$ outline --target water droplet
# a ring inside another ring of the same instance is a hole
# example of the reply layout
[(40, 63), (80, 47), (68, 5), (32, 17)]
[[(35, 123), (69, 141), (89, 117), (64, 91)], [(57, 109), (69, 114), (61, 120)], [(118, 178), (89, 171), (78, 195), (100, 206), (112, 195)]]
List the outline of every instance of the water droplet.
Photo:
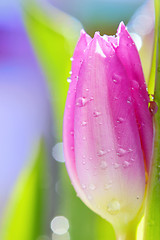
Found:
[(86, 126), (87, 124), (87, 122), (86, 121), (82, 121), (81, 126)]
[(107, 211), (112, 215), (114, 215), (118, 214), (118, 213), (120, 210), (120, 205), (119, 201), (113, 199), (112, 201), (108, 203), (107, 207)]
[(97, 111), (94, 111), (93, 113), (93, 117), (97, 117), (101, 115), (101, 112)]
[(121, 166), (120, 165), (119, 163), (113, 163), (115, 169), (117, 169)]
[(120, 157), (124, 156), (127, 152), (125, 149), (121, 148), (120, 147), (117, 153), (118, 156)]
[(85, 135), (82, 139), (83, 139), (84, 142), (86, 139)]
[(74, 131), (71, 131), (70, 134), (73, 135), (74, 135)]
[(116, 84), (120, 83), (120, 82), (122, 78), (119, 74), (114, 73), (112, 77), (113, 82)]
[(140, 197), (137, 195), (136, 199), (137, 197), (137, 201)]
[(89, 187), (89, 189), (93, 191), (94, 189), (95, 191), (96, 187), (94, 184), (90, 184)]
[(74, 59), (75, 58), (71, 57), (70, 60), (73, 61)]
[(105, 184), (104, 187), (105, 190), (109, 190), (112, 186), (111, 182), (110, 184)]
[(74, 151), (74, 147), (72, 146), (71, 145), (71, 150)]
[(121, 117), (118, 117), (117, 122), (117, 123), (121, 123), (125, 120)]
[(72, 72), (72, 71), (70, 71), (69, 73), (71, 76)]
[(90, 97), (90, 101), (94, 100), (94, 97)]
[(118, 97), (114, 97), (114, 100), (118, 100), (119, 98)]
[(68, 231), (69, 227), (69, 223), (68, 219), (63, 216), (58, 216), (54, 218), (51, 222), (51, 229), (55, 234), (62, 235), (66, 233)]
[(125, 167), (129, 167), (131, 165), (128, 161), (124, 161), (124, 162), (123, 166)]
[(133, 152), (133, 149), (129, 148), (128, 151), (129, 152)]
[(81, 185), (83, 189), (86, 189), (86, 185), (84, 184)]
[(82, 164), (85, 165), (86, 163), (85, 159), (84, 161), (83, 159)]
[(71, 78), (69, 76), (67, 79), (68, 84), (69, 83), (71, 83)]
[(152, 101), (150, 102), (149, 103), (149, 110), (153, 116), (154, 115), (156, 114), (158, 110), (158, 106), (157, 106), (156, 102)]
[(130, 98), (132, 97), (128, 97), (127, 102), (129, 104), (130, 104), (132, 99)]
[(85, 97), (81, 97), (77, 99), (76, 106), (81, 107), (85, 106), (87, 102), (87, 99)]
[(106, 169), (108, 165), (107, 164), (105, 160), (102, 160), (100, 163), (100, 168), (102, 169)]
[(97, 155), (100, 157), (106, 154), (106, 151), (105, 151), (101, 149), (101, 150), (98, 151)]
[(87, 93), (89, 90), (87, 87), (86, 89)]
[(132, 89), (139, 89), (139, 84), (136, 80), (132, 80)]

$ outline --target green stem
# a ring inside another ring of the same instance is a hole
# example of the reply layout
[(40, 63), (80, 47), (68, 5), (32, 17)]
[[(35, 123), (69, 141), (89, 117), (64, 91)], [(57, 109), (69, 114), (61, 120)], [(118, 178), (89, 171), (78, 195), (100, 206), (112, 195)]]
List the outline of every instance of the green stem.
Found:
[(116, 234), (117, 237), (115, 238), (118, 240), (136, 240), (136, 230), (137, 226), (133, 223), (131, 224), (128, 226), (127, 226), (126, 230), (125, 228), (123, 232), (121, 232), (117, 231)]
[[(148, 91), (150, 95), (154, 95), (155, 87), (156, 70), (157, 64), (156, 65), (157, 57), (157, 46), (158, 42), (159, 26), (159, 19), (160, 15), (159, 11), (160, 5), (159, 0), (154, 0), (155, 4), (155, 24), (154, 41), (154, 47), (153, 51), (152, 62), (150, 74), (150, 77), (148, 85)], [(152, 96), (151, 99), (149, 100), (152, 100)]]
[(157, 38), (154, 52), (156, 55), (156, 67), (151, 70), (156, 72), (154, 74), (156, 79), (155, 90), (155, 101), (159, 107), (158, 111), (155, 116), (155, 140), (153, 160), (151, 166), (150, 176), (149, 179), (147, 196), (146, 207), (145, 215), (144, 234), (144, 240), (153, 240), (151, 239), (159, 240), (160, 238), (160, 68), (157, 66), (160, 66), (160, 53), (160, 49), (158, 49), (158, 45), (160, 48), (160, 37), (159, 39), (160, 31), (159, 19), (160, 5), (159, 0), (155, 0), (155, 10), (156, 14), (155, 31), (155, 38)]

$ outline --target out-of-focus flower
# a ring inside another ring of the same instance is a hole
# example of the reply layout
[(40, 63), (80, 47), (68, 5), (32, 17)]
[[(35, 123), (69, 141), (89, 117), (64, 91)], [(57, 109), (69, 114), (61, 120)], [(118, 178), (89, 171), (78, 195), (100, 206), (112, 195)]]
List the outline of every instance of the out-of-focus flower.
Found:
[(64, 128), (63, 133), (64, 149), (66, 164), (72, 183), (79, 196), (84, 202), (89, 207), (104, 218), (112, 223), (117, 231), (121, 231), (130, 222), (140, 215), (143, 204), (153, 145), (153, 127), (152, 118), (148, 108), (149, 99), (138, 52), (124, 24), (122, 22), (119, 26), (116, 37), (104, 35), (102, 38), (97, 32), (92, 40), (83, 30), (81, 33), (80, 39), (76, 47), (73, 57), (71, 81), (67, 99), (64, 120)]

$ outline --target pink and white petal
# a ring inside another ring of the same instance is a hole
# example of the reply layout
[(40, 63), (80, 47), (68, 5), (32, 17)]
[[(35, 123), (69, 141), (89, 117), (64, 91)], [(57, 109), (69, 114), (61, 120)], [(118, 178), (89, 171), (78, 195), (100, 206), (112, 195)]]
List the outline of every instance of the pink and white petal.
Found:
[(115, 49), (116, 53), (122, 64), (125, 68), (128, 76), (128, 81), (130, 81), (130, 83), (132, 91), (132, 95), (134, 100), (135, 111), (138, 127), (139, 125), (139, 131), (141, 142), (141, 143), (145, 158), (147, 167), (147, 171), (149, 171), (149, 168), (152, 156), (153, 142), (153, 122), (151, 114), (148, 109), (149, 98), (147, 93), (145, 81), (143, 73), (139, 55), (135, 45), (128, 32), (126, 29), (125, 24), (121, 23), (118, 29), (118, 33), (119, 45)]
[(72, 70), (71, 81), (70, 85), (66, 102), (64, 117), (63, 128), (63, 142), (66, 166), (73, 185), (76, 191), (81, 197), (86, 204), (89, 204), (83, 192), (81, 187), (77, 176), (75, 163), (74, 144), (74, 118), (75, 98), (76, 88), (77, 82), (77, 78), (79, 70), (82, 60), (84, 56), (84, 51), (87, 46), (87, 45), (91, 39), (83, 30), (81, 34), (80, 38), (75, 49), (74, 56), (73, 54)]
[[(76, 167), (79, 180), (84, 187), (84, 191), (95, 211), (108, 220), (112, 222), (114, 218), (113, 214), (108, 210), (107, 206), (114, 200), (118, 201), (120, 208), (117, 213), (117, 221), (125, 215), (131, 221), (140, 209), (143, 199), (145, 188), (145, 174), (143, 156), (137, 125), (135, 117), (135, 113), (131, 97), (131, 93), (130, 84), (124, 68), (114, 52), (107, 47), (105, 50), (101, 41), (106, 41), (96, 34), (89, 46), (86, 50), (85, 57), (81, 66), (79, 74), (79, 79), (77, 84), (75, 116), (74, 122), (75, 142), (75, 151)], [(84, 105), (78, 104), (83, 100)]]

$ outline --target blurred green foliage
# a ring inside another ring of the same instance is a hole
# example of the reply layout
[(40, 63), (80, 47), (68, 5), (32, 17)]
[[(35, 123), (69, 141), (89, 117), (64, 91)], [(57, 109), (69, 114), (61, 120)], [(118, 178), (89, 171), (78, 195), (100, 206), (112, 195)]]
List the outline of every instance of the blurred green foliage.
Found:
[(33, 154), (28, 164), (21, 173), (17, 181), (17, 183), (13, 191), (11, 199), (8, 205), (6, 216), (4, 218), (3, 227), (2, 225), (1, 235), (0, 239), (7, 240), (33, 240), (37, 239), (44, 231), (44, 224), (46, 215), (45, 211), (47, 204), (47, 197), (44, 193), (44, 189), (43, 187), (45, 183), (46, 179), (46, 170), (47, 172), (46, 163), (46, 155), (43, 141), (40, 141)]

